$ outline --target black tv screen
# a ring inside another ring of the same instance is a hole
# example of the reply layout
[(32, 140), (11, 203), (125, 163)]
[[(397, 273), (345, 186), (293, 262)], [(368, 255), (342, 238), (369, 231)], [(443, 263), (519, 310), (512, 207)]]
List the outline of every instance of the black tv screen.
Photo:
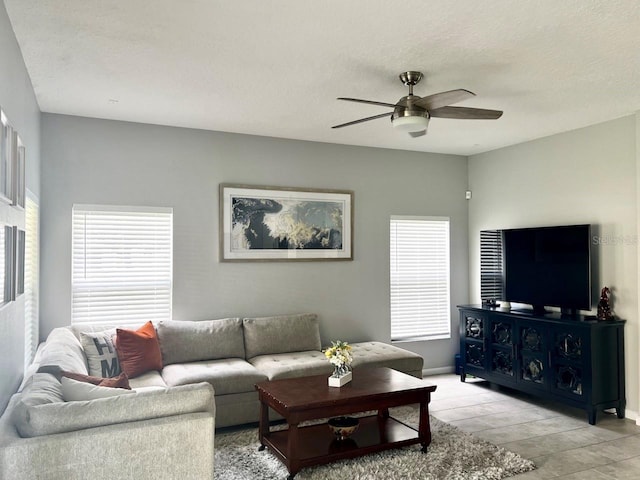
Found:
[(591, 297), (590, 224), (565, 226), (530, 228), (503, 230), (504, 287), (505, 301), (529, 304), (537, 311), (543, 311), (545, 306), (552, 306), (575, 310), (591, 310)]

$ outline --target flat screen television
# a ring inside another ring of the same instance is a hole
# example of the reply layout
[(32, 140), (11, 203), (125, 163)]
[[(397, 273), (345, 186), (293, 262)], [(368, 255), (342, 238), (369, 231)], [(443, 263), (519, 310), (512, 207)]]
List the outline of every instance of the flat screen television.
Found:
[(591, 310), (591, 242), (590, 225), (559, 226), (503, 230), (504, 300), (516, 303), (531, 304), (535, 313), (544, 313), (546, 306), (559, 307), (568, 313), (575, 314), (577, 310)]

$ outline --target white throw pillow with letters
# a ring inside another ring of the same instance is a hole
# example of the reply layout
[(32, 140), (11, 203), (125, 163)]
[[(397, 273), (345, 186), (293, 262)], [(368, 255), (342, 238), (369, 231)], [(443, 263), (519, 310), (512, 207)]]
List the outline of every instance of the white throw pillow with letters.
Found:
[(63, 398), (65, 402), (74, 401), (85, 401), (122, 395), (135, 393), (134, 391), (120, 388), (113, 388), (94, 385), (90, 383), (82, 382), (66, 377), (62, 377), (61, 380)]
[(121, 373), (120, 366), (114, 342), (114, 338), (116, 334), (116, 328), (101, 332), (81, 332), (80, 337), (83, 349), (87, 358), (89, 370), (89, 375), (106, 378), (115, 377)]

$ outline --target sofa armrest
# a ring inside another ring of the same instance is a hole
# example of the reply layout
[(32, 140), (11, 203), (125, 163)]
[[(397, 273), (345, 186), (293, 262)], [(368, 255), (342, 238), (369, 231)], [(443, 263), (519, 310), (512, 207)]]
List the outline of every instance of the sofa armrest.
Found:
[(21, 438), (13, 428), (13, 435), (5, 435), (0, 442), (0, 480), (80, 480), (91, 478), (127, 479), (136, 478), (179, 478), (183, 480), (213, 479), (215, 417), (212, 412), (198, 412), (77, 430), (72, 432), (47, 435), (30, 438)]
[(59, 402), (30, 405), (26, 402), (17, 401), (12, 413), (12, 419), (21, 437), (33, 437), (75, 431), (103, 426), (199, 412), (208, 412), (215, 416), (214, 388), (207, 382), (176, 387), (155, 389), (131, 394), (85, 401)]

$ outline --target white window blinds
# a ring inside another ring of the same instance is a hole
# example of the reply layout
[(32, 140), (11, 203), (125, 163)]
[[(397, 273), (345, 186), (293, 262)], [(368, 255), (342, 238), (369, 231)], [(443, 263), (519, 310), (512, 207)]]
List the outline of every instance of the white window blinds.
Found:
[(36, 201), (32, 197), (29, 191), (27, 194), (25, 212), (25, 227), (26, 233), (25, 256), (25, 368), (31, 364), (37, 348), (39, 340), (39, 207)]
[(74, 205), (73, 210), (72, 286), (72, 324), (85, 323), (128, 323), (151, 320), (171, 320), (172, 296), (172, 265), (173, 219), (172, 208), (158, 208), (82, 205)]
[(502, 258), (502, 230), (485, 230), (480, 232), (480, 262), (481, 284), (481, 300), (499, 300), (503, 298), (503, 281)]
[(451, 332), (450, 306), (449, 239), (449, 219), (445, 217), (418, 217), (392, 216), (390, 224), (390, 292), (391, 314), (391, 341), (407, 341), (450, 338)]

